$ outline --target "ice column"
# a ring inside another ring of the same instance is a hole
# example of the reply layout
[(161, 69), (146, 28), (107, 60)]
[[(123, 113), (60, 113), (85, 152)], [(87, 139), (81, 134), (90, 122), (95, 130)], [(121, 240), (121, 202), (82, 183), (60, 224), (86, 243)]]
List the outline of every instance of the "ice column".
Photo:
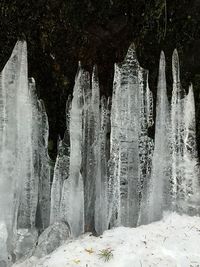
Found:
[(173, 82), (172, 102), (171, 105), (171, 136), (172, 158), (172, 201), (173, 207), (178, 209), (179, 204), (177, 203), (184, 197), (181, 187), (185, 175), (184, 172), (184, 147), (185, 125), (184, 117), (185, 97), (185, 92), (180, 83), (180, 73), (179, 60), (177, 50), (174, 50), (172, 60)]
[(22, 186), (27, 176), (31, 177), (31, 173), (32, 169), (30, 169), (32, 160), (31, 155), (31, 103), (28, 90), (27, 67), (27, 51), (25, 42), (17, 42), (11, 56), (3, 70), (0, 76), (0, 171), (0, 221), (5, 222), (8, 233), (8, 250), (11, 251), (14, 244), (13, 233), (16, 229), (18, 209)]
[(140, 102), (140, 114), (139, 119), (140, 123), (139, 138), (139, 156), (140, 164), (139, 185), (138, 189), (139, 195), (139, 208), (140, 210), (137, 224), (141, 224), (144, 219), (143, 213), (146, 206), (147, 196), (147, 192), (149, 188), (150, 182), (150, 178), (152, 166), (152, 159), (153, 153), (154, 143), (152, 138), (148, 136), (148, 129), (154, 124), (153, 117), (153, 98), (152, 93), (149, 88), (148, 79), (148, 71), (141, 68), (140, 67), (138, 75), (139, 84)]
[[(187, 94), (185, 101), (184, 116), (185, 127), (184, 146), (184, 161), (185, 167), (184, 165), (185, 176), (182, 183), (181, 188), (182, 193), (184, 198), (181, 209), (188, 214), (193, 215), (199, 214), (200, 210), (199, 206), (200, 204), (200, 192), (199, 169), (199, 165), (197, 153), (196, 138), (196, 129), (195, 110), (195, 106), (193, 89), (192, 84), (189, 88), (188, 96)], [(179, 200), (179, 204), (180, 202), (182, 200)]]
[(37, 226), (42, 229), (46, 228), (49, 224), (50, 210), (50, 169), (48, 151), (48, 132), (49, 134), (48, 120), (43, 101), (38, 99), (36, 93), (35, 82), (33, 78), (29, 80), (30, 111), (31, 110), (29, 122), (27, 125), (28, 130), (30, 127), (29, 138), (30, 140), (29, 153), (27, 156), (27, 161), (29, 159), (29, 166), (26, 174), (24, 178), (24, 181), (18, 216), (18, 228), (30, 228), (35, 226), (36, 222), (36, 211), (37, 213)]
[(38, 101), (39, 113), (39, 128), (38, 145), (38, 149), (37, 153), (39, 154), (39, 167), (38, 174), (39, 178), (38, 199), (37, 213), (38, 225), (42, 230), (49, 226), (50, 220), (50, 180), (51, 174), (50, 159), (48, 153), (48, 147), (49, 127), (47, 114), (46, 112), (44, 102), (41, 100)]
[(95, 231), (100, 234), (108, 228), (107, 221), (107, 164), (106, 145), (108, 117), (108, 111), (104, 100), (100, 101), (99, 84), (96, 65), (93, 69), (91, 87), (86, 88), (84, 95), (83, 129), (83, 142), (82, 165), (84, 183), (85, 213), (85, 231)]
[(108, 230), (108, 164), (107, 164), (109, 157), (109, 150), (108, 152), (109, 146), (108, 142), (109, 132), (110, 115), (109, 106), (109, 98), (108, 100), (102, 96), (101, 100), (100, 115), (99, 141), (98, 148), (98, 166), (96, 178), (96, 188), (95, 211), (95, 229), (98, 234), (102, 234), (104, 230)]
[(52, 187), (51, 192), (51, 220), (50, 218), (51, 224), (55, 222), (60, 221), (62, 211), (60, 208), (62, 196), (62, 190), (64, 181), (69, 177), (70, 152), (70, 140), (69, 125), (70, 119), (71, 99), (71, 95), (68, 99), (66, 106), (66, 129), (65, 134), (63, 140), (59, 140), (58, 147), (58, 154), (55, 165), (54, 172)]
[(95, 185), (96, 181), (96, 175), (99, 175), (98, 171), (100, 166), (98, 161), (99, 139), (98, 133), (100, 126), (99, 101), (99, 90), (98, 83), (93, 84), (95, 74), (93, 72), (92, 86), (89, 84), (83, 88), (84, 92), (84, 97), (83, 120), (83, 134), (82, 167), (82, 172), (84, 184), (84, 202), (85, 224), (85, 231), (94, 231), (94, 223), (95, 203), (96, 189)]
[(70, 134), (70, 157), (69, 178), (64, 180), (60, 207), (62, 211), (62, 215), (61, 219), (69, 224), (73, 237), (79, 236), (79, 235), (84, 232), (84, 193), (83, 180), (81, 171), (82, 151), (82, 124), (83, 102), (83, 96), (84, 88), (89, 86), (89, 73), (85, 72), (82, 68), (79, 68), (75, 83), (73, 96), (70, 114), (70, 124), (69, 128)]
[(146, 214), (148, 214), (147, 223), (161, 219), (162, 217), (163, 210), (169, 209), (170, 205), (170, 148), (169, 137), (170, 139), (170, 117), (166, 86), (165, 67), (165, 57), (163, 52), (161, 52), (160, 61), (158, 82), (157, 93), (156, 117), (155, 134), (155, 145), (153, 155), (151, 177), (150, 185), (148, 194), (148, 198)]
[(121, 64), (115, 64), (115, 70), (112, 102), (111, 117), (111, 156), (109, 164), (110, 165), (109, 190), (109, 220), (110, 226), (121, 224), (125, 226), (134, 226), (137, 224), (139, 208), (139, 199), (140, 177), (141, 169), (140, 162), (140, 145), (139, 134), (141, 130), (140, 118), (141, 114), (141, 98), (139, 74), (140, 68), (135, 54), (134, 45), (131, 45), (126, 56), (125, 61)]
[(38, 168), (38, 141), (37, 143), (39, 132), (38, 118), (37, 97), (35, 91), (34, 81), (30, 80), (29, 86), (30, 100), (30, 114), (29, 121), (27, 125), (27, 132), (29, 129), (29, 152), (26, 160), (28, 160), (27, 173), (24, 177), (24, 182), (23, 184), (19, 210), (18, 215), (18, 228), (29, 228), (35, 226), (35, 221), (36, 213), (38, 198), (38, 189), (39, 177), (37, 172)]

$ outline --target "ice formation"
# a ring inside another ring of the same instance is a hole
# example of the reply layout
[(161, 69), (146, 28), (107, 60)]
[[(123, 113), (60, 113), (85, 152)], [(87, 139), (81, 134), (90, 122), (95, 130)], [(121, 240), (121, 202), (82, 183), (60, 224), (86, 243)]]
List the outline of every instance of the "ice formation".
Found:
[(70, 134), (69, 130), (71, 102), (71, 97), (70, 95), (66, 104), (66, 128), (63, 140), (59, 140), (58, 145), (58, 155), (56, 161), (54, 170), (53, 181), (51, 191), (51, 208), (50, 223), (52, 224), (61, 220), (62, 215), (60, 214), (63, 210), (60, 210), (61, 205), (62, 193), (64, 194), (63, 190), (62, 192), (64, 182), (69, 176), (70, 153)]
[[(78, 72), (74, 89), (74, 94), (70, 109), (67, 109), (66, 115), (68, 119), (66, 128), (67, 127), (64, 139), (59, 144), (59, 153), (56, 162), (54, 173), (54, 177), (51, 194), (51, 222), (60, 221), (65, 221), (70, 225), (73, 236), (77, 236), (84, 231), (95, 231), (100, 234), (108, 227), (107, 222), (107, 178), (106, 141), (108, 128), (109, 116), (108, 106), (107, 102), (103, 97), (100, 102), (99, 87), (96, 67), (94, 67), (91, 84), (90, 82), (90, 74), (84, 71), (81, 67)], [(75, 203), (74, 199), (78, 200)]]
[(178, 54), (175, 49), (172, 59), (173, 81), (173, 86), (171, 110), (171, 120), (172, 124), (171, 129), (172, 161), (172, 190), (173, 208), (180, 212), (184, 212), (196, 215), (200, 201), (199, 191), (200, 193), (199, 176), (199, 170), (196, 146), (196, 134), (195, 111), (193, 89), (191, 85), (187, 96), (185, 91), (182, 87), (180, 81), (180, 71)]
[(121, 225), (130, 227), (151, 222), (161, 219), (165, 210), (174, 210), (192, 215), (199, 214), (200, 196), (199, 171), (196, 143), (196, 131), (194, 93), (191, 85), (187, 95), (180, 82), (180, 71), (178, 54), (175, 49), (172, 59), (173, 87), (171, 104), (168, 100), (165, 73), (165, 57), (162, 51), (160, 57), (155, 124), (155, 137), (153, 141), (149, 134), (149, 129), (154, 126), (153, 105), (153, 97), (148, 84), (148, 71), (140, 67), (133, 44), (129, 48), (124, 62), (115, 65), (113, 92), (112, 99), (101, 96), (98, 75), (97, 67), (90, 73), (79, 67), (74, 86), (73, 97), (69, 96), (66, 106), (66, 129), (63, 140), (58, 141), (58, 154), (54, 169), (52, 185), (50, 187), (51, 177), (50, 160), (48, 154), (48, 137), (49, 131), (48, 120), (43, 101), (37, 98), (35, 83), (34, 79), (27, 80), (27, 51), (25, 42), (17, 42), (12, 54), (0, 76), (0, 233), (1, 245), (0, 260), (7, 261), (7, 256), (14, 251), (16, 230), (22, 228), (28, 230), (42, 231), (48, 227), (50, 223), (66, 223), (70, 228), (71, 234), (74, 238), (87, 231), (101, 234), (108, 228)]
[(28, 132), (29, 140), (29, 150), (27, 154), (27, 161), (29, 160), (27, 168), (27, 173), (28, 174), (24, 175), (23, 186), (20, 202), (18, 217), (18, 228), (28, 228), (35, 227), (36, 219), (36, 211), (38, 212), (38, 216), (39, 226), (42, 230), (49, 226), (50, 208), (50, 169), (48, 153), (48, 132), (49, 134), (48, 120), (43, 101), (37, 99), (35, 84), (34, 79), (29, 79), (29, 93), (30, 105), (29, 109), (30, 115), (29, 120), (27, 123), (26, 129), (30, 131)]
[(170, 135), (170, 113), (168, 100), (167, 95), (166, 81), (165, 72), (165, 57), (163, 52), (161, 52), (160, 61), (158, 82), (157, 93), (156, 118), (155, 127), (155, 142), (152, 161), (151, 178), (149, 186), (147, 193), (147, 201), (144, 214), (148, 215), (142, 222), (149, 223), (156, 220), (161, 219), (163, 214), (163, 210), (168, 210), (170, 207), (170, 200), (169, 198), (170, 192), (170, 145), (169, 141)]
[(13, 235), (16, 230), (17, 224), (17, 217), (20, 200), (21, 189), (26, 175), (31, 176), (30, 172), (31, 158), (30, 156), (31, 152), (31, 126), (30, 122), (31, 118), (31, 104), (28, 89), (26, 43), (24, 42), (17, 42), (11, 56), (3, 70), (0, 77), (0, 156), (0, 221), (5, 223), (8, 233), (8, 249), (10, 253), (13, 245)]
[(106, 230), (108, 229), (108, 168), (107, 164), (109, 157), (109, 147), (108, 140), (110, 129), (110, 112), (109, 108), (110, 104), (110, 99), (106, 100), (106, 98), (102, 97), (100, 107), (100, 121), (98, 137), (98, 144), (97, 151), (98, 161), (98, 165), (99, 165), (96, 177), (96, 181), (95, 212), (95, 229), (98, 234), (102, 234)]
[[(82, 231), (95, 231), (100, 234), (108, 228), (117, 225), (134, 226), (162, 219), (163, 211), (173, 209), (193, 213), (198, 211), (194, 209), (199, 201), (198, 187), (198, 171), (195, 138), (195, 116), (193, 94), (191, 87), (187, 97), (180, 84), (178, 55), (176, 50), (173, 55), (173, 77), (174, 81), (171, 108), (168, 101), (167, 94), (165, 71), (165, 57), (162, 51), (160, 58), (157, 97), (155, 131), (155, 142), (148, 135), (149, 127), (153, 127), (153, 98), (148, 83), (148, 72), (139, 66), (133, 44), (131, 44), (124, 62), (115, 65), (115, 70), (111, 111), (109, 101), (100, 97), (97, 70), (95, 66), (92, 75), (80, 68), (77, 76), (71, 110), (67, 112), (70, 118), (67, 127), (76, 131), (77, 136), (71, 132), (66, 136), (69, 144), (65, 145), (65, 138), (60, 143), (59, 151), (65, 151), (57, 159), (54, 175), (54, 180), (52, 188), (52, 207), (53, 221), (62, 220), (69, 223), (75, 236)], [(77, 172), (71, 176), (80, 178), (69, 178), (72, 167)], [(75, 188), (73, 183), (77, 179), (82, 184)], [(80, 125), (74, 126), (76, 118)], [(77, 233), (73, 228), (78, 224)], [(77, 146), (76, 150), (72, 148), (72, 144)], [(71, 204), (77, 198), (76, 204)], [(76, 218), (80, 218), (79, 224)], [(78, 161), (74, 162), (75, 157)]]
[(172, 155), (172, 191), (173, 205), (175, 210), (177, 207), (177, 200), (180, 198), (182, 182), (184, 175), (184, 134), (185, 130), (184, 121), (184, 115), (185, 95), (185, 91), (182, 87), (180, 81), (179, 59), (176, 49), (173, 54), (172, 60), (173, 80), (173, 90), (172, 94), (171, 113), (171, 133)]
[(149, 155), (151, 155), (151, 142), (147, 134), (149, 124), (152, 122), (152, 101), (147, 82), (147, 71), (143, 70), (139, 65), (133, 45), (131, 45), (123, 63), (115, 65), (114, 87), (113, 91), (111, 117), (111, 154), (110, 158), (109, 197), (109, 202), (110, 206), (109, 211), (109, 215), (110, 225), (136, 226), (138, 219), (141, 188), (145, 185), (145, 180), (149, 178)]
[[(71, 105), (70, 114), (69, 130), (70, 138), (70, 148), (69, 169), (69, 173), (68, 177), (64, 177), (62, 192), (60, 203), (60, 219), (68, 223), (71, 229), (72, 235), (76, 237), (77, 236), (84, 232), (84, 190), (83, 179), (81, 171), (82, 149), (82, 119), (84, 95), (83, 90), (89, 86), (88, 73), (81, 68), (79, 68), (76, 79), (74, 89), (73, 97)], [(68, 166), (64, 167), (68, 169)]]
[(11, 56), (3, 70), (0, 77), (0, 170), (0, 222), (6, 226), (6, 230), (8, 234), (7, 242), (8, 253), (12, 253), (15, 243), (16, 232), (17, 228), (30, 228), (35, 226), (36, 220), (36, 212), (42, 205), (42, 210), (40, 210), (42, 229), (48, 226), (49, 222), (50, 196), (50, 185), (48, 169), (49, 169), (47, 146), (48, 144), (48, 122), (46, 113), (42, 102), (38, 102), (35, 90), (35, 84), (33, 79), (28, 82), (27, 71), (27, 53), (26, 42), (19, 41), (15, 46)]

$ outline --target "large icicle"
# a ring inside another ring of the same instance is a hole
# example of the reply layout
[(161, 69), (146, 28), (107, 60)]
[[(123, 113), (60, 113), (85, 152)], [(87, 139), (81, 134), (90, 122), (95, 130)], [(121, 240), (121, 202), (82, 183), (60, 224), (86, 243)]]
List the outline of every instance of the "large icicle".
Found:
[(179, 199), (179, 208), (181, 208), (181, 211), (185, 212), (191, 215), (199, 214), (200, 210), (200, 189), (199, 172), (199, 168), (197, 152), (196, 139), (196, 129), (195, 110), (195, 106), (193, 89), (192, 84), (189, 88), (188, 96), (187, 94), (185, 101), (184, 114), (185, 129), (184, 144), (184, 174), (185, 176), (182, 183), (181, 188), (183, 199)]
[(37, 222), (39, 229), (40, 227), (43, 231), (47, 226), (48, 228), (50, 221), (50, 179), (51, 175), (50, 160), (48, 153), (48, 145), (49, 127), (47, 114), (45, 108), (44, 102), (41, 100), (38, 101), (39, 111), (39, 129), (38, 144), (39, 162), (39, 178), (38, 199), (37, 216), (38, 222)]
[[(109, 121), (109, 112), (108, 108), (109, 100), (107, 101), (103, 96), (100, 102), (100, 98), (99, 85), (96, 68), (94, 68), (92, 78), (92, 108), (94, 116), (95, 126), (95, 133), (93, 147), (93, 151), (95, 159), (96, 165), (94, 171), (95, 192), (96, 192), (95, 197), (95, 229), (98, 234), (102, 234), (104, 230), (108, 230), (108, 223), (107, 225), (108, 215), (108, 181), (107, 164), (108, 158), (107, 147), (107, 137)], [(101, 107), (99, 106), (101, 102)]]
[(166, 86), (165, 67), (165, 57), (163, 52), (161, 52), (160, 61), (158, 82), (157, 95), (156, 117), (155, 134), (155, 145), (153, 155), (151, 177), (150, 185), (148, 195), (148, 200), (144, 214), (147, 213), (147, 218), (142, 222), (149, 223), (161, 219), (163, 211), (169, 208), (169, 200), (170, 190), (169, 186), (170, 180), (170, 146), (169, 142), (170, 130), (170, 123), (169, 106), (168, 102)]
[(139, 77), (140, 85), (139, 83), (140, 97), (140, 116), (139, 120), (140, 120), (139, 143), (139, 152), (140, 166), (139, 185), (139, 189), (138, 187), (139, 192), (140, 210), (137, 224), (139, 225), (147, 222), (147, 218), (146, 205), (147, 204), (148, 192), (150, 184), (150, 178), (152, 166), (152, 159), (153, 153), (154, 143), (152, 138), (148, 136), (148, 132), (149, 128), (153, 126), (154, 123), (153, 118), (153, 97), (152, 93), (149, 88), (148, 79), (148, 71), (144, 70), (145, 69), (140, 68)]
[(53, 182), (51, 192), (51, 218), (50, 220), (51, 224), (60, 220), (61, 217), (60, 212), (62, 213), (62, 210), (60, 210), (61, 201), (62, 197), (62, 191), (64, 180), (68, 178), (69, 174), (70, 154), (70, 140), (69, 125), (70, 119), (71, 99), (71, 95), (68, 99), (66, 106), (66, 129), (65, 134), (63, 140), (60, 140), (58, 146), (58, 154), (54, 170)]
[(64, 181), (62, 193), (61, 205), (62, 215), (61, 219), (69, 224), (73, 237), (79, 236), (79, 235), (84, 232), (84, 195), (83, 180), (81, 172), (82, 148), (82, 123), (83, 101), (83, 96), (84, 88), (88, 87), (90, 82), (89, 73), (84, 71), (80, 68), (77, 75), (75, 83), (73, 96), (71, 109), (70, 114), (70, 159), (69, 178)]
[(27, 67), (27, 51), (25, 42), (17, 42), (10, 58), (3, 70), (0, 77), (0, 171), (0, 220), (5, 222), (8, 232), (8, 247), (9, 253), (12, 249), (12, 246), (14, 246), (13, 233), (16, 229), (17, 219), (17, 215), (21, 189), (26, 176), (32, 177), (30, 168), (31, 160), (31, 105), (28, 90)]
[(30, 156), (29, 169), (27, 174), (24, 178), (24, 185), (22, 191), (22, 196), (20, 202), (20, 207), (18, 215), (18, 228), (27, 228), (34, 227), (36, 223), (36, 211), (37, 213), (37, 226), (42, 229), (46, 228), (49, 224), (50, 210), (50, 169), (48, 153), (48, 132), (49, 134), (48, 120), (43, 101), (38, 99), (36, 93), (35, 82), (33, 78), (29, 82), (29, 89), (31, 104), (30, 108), (31, 112), (29, 124), (30, 130), (30, 145), (29, 158)]
[(140, 120), (140, 112), (141, 96), (139, 74), (140, 68), (138, 63), (133, 45), (131, 45), (126, 56), (125, 61), (121, 64), (115, 65), (114, 85), (113, 92), (111, 116), (111, 155), (110, 164), (109, 191), (109, 221), (110, 225), (121, 224), (125, 226), (134, 226), (137, 224), (139, 208), (139, 196), (140, 168), (140, 158), (139, 154), (140, 148), (139, 133), (141, 129)]
[(28, 173), (25, 175), (24, 180), (18, 215), (18, 228), (29, 228), (35, 226), (35, 221), (36, 213), (38, 198), (38, 186), (39, 182), (38, 169), (39, 168), (38, 161), (38, 138), (39, 134), (38, 115), (37, 98), (35, 90), (35, 84), (34, 80), (30, 80), (29, 85), (29, 91), (31, 100), (29, 124), (28, 123), (27, 129), (29, 129), (29, 141), (30, 149), (28, 157), (29, 161), (28, 169)]
[(172, 198), (173, 204), (172, 202), (174, 208), (179, 210), (179, 202), (183, 197), (182, 184), (184, 176), (184, 141), (185, 131), (184, 116), (185, 96), (185, 92), (180, 83), (180, 73), (179, 60), (177, 50), (174, 50), (172, 60), (173, 82), (172, 102), (171, 105), (171, 135), (172, 157)]
[[(102, 106), (100, 111), (100, 98), (99, 85), (96, 65), (93, 70), (92, 79), (92, 88), (86, 88), (84, 102), (83, 127), (83, 143), (82, 166), (84, 183), (85, 215), (85, 231), (95, 231), (100, 234), (107, 229), (107, 175), (106, 152), (106, 136), (108, 115), (103, 106)], [(100, 114), (102, 110), (103, 114)], [(104, 104), (102, 101), (102, 105)]]
[(107, 141), (107, 137), (109, 133), (109, 119), (110, 115), (109, 106), (109, 98), (107, 101), (106, 98), (102, 97), (101, 101), (100, 118), (99, 141), (99, 152), (98, 156), (99, 164), (99, 170), (96, 176), (96, 189), (95, 212), (95, 229), (98, 234), (102, 234), (103, 232), (104, 231), (108, 229), (108, 175), (107, 164), (109, 157), (108, 148), (109, 150), (109, 145)]
[(143, 210), (146, 205), (147, 197), (147, 193), (150, 183), (150, 177), (152, 165), (152, 159), (154, 144), (153, 139), (148, 136), (148, 130), (150, 126), (151, 128), (154, 122), (153, 119), (153, 98), (152, 93), (149, 88), (148, 79), (148, 71), (141, 68), (140, 67), (138, 75), (139, 82), (140, 104), (140, 114), (139, 119), (140, 123), (139, 138), (139, 156), (140, 164), (139, 185), (138, 190), (139, 192), (140, 210), (137, 224), (141, 224), (143, 219), (144, 219), (142, 215)]
[(84, 98), (83, 121), (83, 139), (82, 162), (82, 172), (84, 184), (84, 202), (85, 224), (85, 231), (94, 231), (94, 227), (95, 223), (94, 221), (95, 211), (95, 200), (96, 190), (95, 185), (96, 179), (96, 175), (99, 175), (98, 171), (99, 169), (98, 155), (99, 145), (99, 141), (98, 132), (100, 127), (99, 100), (99, 87), (97, 83), (94, 84), (94, 74), (93, 72), (92, 87), (88, 86), (83, 88), (84, 92)]

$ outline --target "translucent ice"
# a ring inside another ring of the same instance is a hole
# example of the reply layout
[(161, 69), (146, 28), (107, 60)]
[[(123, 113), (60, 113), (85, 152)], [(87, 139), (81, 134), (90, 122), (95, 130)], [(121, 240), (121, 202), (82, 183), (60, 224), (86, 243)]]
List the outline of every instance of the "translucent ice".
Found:
[(82, 68), (79, 68), (76, 79), (75, 83), (73, 96), (70, 113), (70, 123), (69, 127), (70, 137), (70, 159), (69, 174), (69, 178), (64, 180), (62, 191), (62, 195), (60, 207), (61, 211), (61, 219), (69, 224), (73, 236), (77, 236), (84, 232), (84, 193), (83, 180), (81, 172), (82, 152), (82, 121), (83, 103), (84, 91), (89, 85), (89, 73), (85, 72)]
[(157, 93), (156, 117), (155, 132), (155, 143), (152, 162), (151, 179), (149, 187), (148, 198), (148, 202), (146, 208), (146, 213), (148, 216), (146, 223), (161, 219), (164, 210), (169, 209), (170, 179), (170, 145), (169, 141), (170, 133), (170, 120), (169, 105), (167, 95), (166, 85), (165, 68), (165, 57), (163, 52), (161, 52), (160, 61), (158, 82)]
[[(147, 178), (149, 170), (149, 153), (151, 154), (150, 140), (147, 135), (148, 126), (152, 123), (152, 101), (147, 82), (147, 72), (140, 67), (136, 57), (134, 45), (131, 45), (123, 63), (115, 65), (115, 70), (112, 102), (111, 119), (111, 156), (109, 164), (110, 166), (109, 189), (109, 221), (111, 226), (121, 224), (125, 226), (135, 226), (138, 220), (141, 186)], [(148, 93), (149, 98), (146, 97)]]
[(31, 116), (31, 103), (28, 90), (27, 67), (27, 51), (25, 42), (17, 42), (11, 56), (3, 70), (0, 76), (0, 170), (1, 168), (0, 177), (0, 221), (4, 221), (6, 225), (8, 233), (8, 250), (11, 251), (14, 244), (13, 235), (16, 231), (17, 221), (17, 216), (21, 193), (21, 189), (26, 177), (27, 176), (31, 177), (31, 172), (30, 168), (31, 164), (31, 122), (30, 124)]
[(69, 178), (69, 174), (70, 154), (70, 137), (69, 128), (70, 118), (71, 100), (71, 96), (70, 96), (67, 102), (66, 107), (66, 129), (65, 134), (63, 140), (59, 140), (58, 147), (58, 154), (55, 165), (54, 172), (52, 187), (51, 192), (51, 224), (59, 221), (62, 216), (60, 213), (62, 213), (62, 209), (60, 209), (61, 201), (62, 197), (62, 193), (65, 194), (62, 189), (63, 189), (63, 186), (65, 179)]

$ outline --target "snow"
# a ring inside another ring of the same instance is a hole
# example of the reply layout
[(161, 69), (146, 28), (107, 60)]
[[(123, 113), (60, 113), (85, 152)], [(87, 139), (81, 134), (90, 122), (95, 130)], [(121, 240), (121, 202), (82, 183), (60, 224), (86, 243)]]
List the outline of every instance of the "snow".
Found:
[[(200, 217), (190, 217), (186, 215), (179, 215), (175, 213), (169, 214), (170, 213), (164, 215), (164, 219), (158, 222), (155, 222), (148, 225), (132, 228), (119, 227), (106, 231), (101, 237), (95, 237), (89, 234), (85, 234), (75, 240), (70, 240), (51, 254), (39, 260), (39, 259), (32, 257), (25, 262), (20, 264), (16, 264), (12, 267), (73, 267), (77, 266), (82, 267), (141, 267), (158, 266), (163, 267), (167, 266), (172, 267), (196, 267), (200, 266), (200, 246), (198, 245), (200, 242)], [(112, 250), (113, 256), (108, 262), (104, 262), (99, 256), (100, 250), (108, 248)]]

